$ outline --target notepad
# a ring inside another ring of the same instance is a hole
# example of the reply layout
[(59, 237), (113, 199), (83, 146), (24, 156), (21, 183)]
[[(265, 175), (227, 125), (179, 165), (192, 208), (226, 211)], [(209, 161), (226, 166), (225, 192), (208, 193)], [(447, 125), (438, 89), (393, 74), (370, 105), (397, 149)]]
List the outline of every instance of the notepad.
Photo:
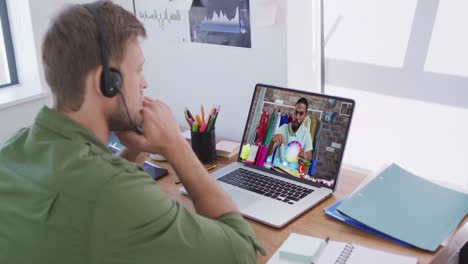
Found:
[(303, 263), (305, 264), (312, 263), (315, 258), (321, 250), (325, 244), (324, 240), (310, 236), (300, 235), (301, 234), (292, 233), (282, 245), (279, 250), (279, 256), (280, 260), (286, 261), (291, 261), (295, 263)]
[(267, 264), (329, 264), (364, 264), (368, 263), (389, 264), (417, 264), (417, 258), (394, 254), (354, 244), (330, 240), (325, 244), (325, 240), (320, 238), (292, 233), (270, 259)]

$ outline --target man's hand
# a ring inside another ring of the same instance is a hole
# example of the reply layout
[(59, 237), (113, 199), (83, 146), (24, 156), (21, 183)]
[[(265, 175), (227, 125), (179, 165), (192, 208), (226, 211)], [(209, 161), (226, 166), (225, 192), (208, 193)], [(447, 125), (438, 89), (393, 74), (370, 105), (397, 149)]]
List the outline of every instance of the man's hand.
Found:
[(274, 142), (278, 144), (279, 145), (283, 144), (284, 142), (284, 136), (280, 134), (275, 134), (274, 136), (273, 134), (272, 141), (273, 142)]
[(116, 134), (123, 145), (127, 146), (129, 149), (136, 150), (140, 152), (157, 153), (166, 156), (168, 151), (174, 143), (185, 140), (181, 135), (179, 127), (169, 107), (159, 100), (153, 100), (147, 97), (145, 97), (143, 104), (143, 109), (141, 110), (142, 120), (143, 135), (139, 135), (132, 131), (118, 132)]
[(303, 159), (308, 160), (310, 161), (312, 157), (311, 158), (312, 154), (311, 156), (311, 151), (305, 152), (301, 151), (298, 155), (298, 157)]

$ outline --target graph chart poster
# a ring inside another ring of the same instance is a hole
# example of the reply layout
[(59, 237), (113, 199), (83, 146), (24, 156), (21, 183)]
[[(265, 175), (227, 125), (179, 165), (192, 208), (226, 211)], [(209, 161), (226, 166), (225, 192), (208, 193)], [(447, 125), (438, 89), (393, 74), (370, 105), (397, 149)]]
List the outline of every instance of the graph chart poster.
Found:
[(251, 48), (250, 8), (249, 0), (194, 0), (189, 11), (190, 37), (192, 42), (223, 45), (247, 48)]
[(185, 43), (190, 42), (189, 26), (188, 19), (188, 11), (190, 8), (191, 1), (183, 0), (159, 0), (155, 1), (151, 0), (134, 0), (133, 2), (135, 15), (145, 26), (149, 37), (157, 38), (159, 42), (174, 43)]

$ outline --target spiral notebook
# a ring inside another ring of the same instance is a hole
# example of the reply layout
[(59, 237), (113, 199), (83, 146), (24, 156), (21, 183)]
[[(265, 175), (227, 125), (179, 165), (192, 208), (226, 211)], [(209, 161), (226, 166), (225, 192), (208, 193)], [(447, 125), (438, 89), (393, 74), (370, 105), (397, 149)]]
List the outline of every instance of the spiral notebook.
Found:
[(415, 258), (394, 254), (361, 246), (354, 244), (335, 241), (330, 241), (319, 257), (316, 263), (321, 264), (329, 263), (342, 264), (361, 264), (368, 263), (391, 264), (417, 264), (417, 259)]
[[(354, 244), (329, 240), (327, 243), (322, 239), (310, 236), (299, 235), (292, 233), (288, 238), (269, 260), (267, 264), (328, 264), (364, 264), (368, 263), (391, 264), (417, 264), (417, 258), (399, 255), (377, 250)], [(310, 248), (310, 251), (305, 250), (306, 246)], [(308, 237), (309, 241), (305, 241)]]

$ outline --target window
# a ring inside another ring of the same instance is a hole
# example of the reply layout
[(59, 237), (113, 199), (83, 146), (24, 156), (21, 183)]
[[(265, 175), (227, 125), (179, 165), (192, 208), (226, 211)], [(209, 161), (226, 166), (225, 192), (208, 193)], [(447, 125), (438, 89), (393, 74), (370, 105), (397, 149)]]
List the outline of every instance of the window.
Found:
[(6, 0), (0, 0), (0, 64), (0, 88), (12, 85), (19, 83), (18, 82), (14, 52), (9, 22), (7, 9)]

